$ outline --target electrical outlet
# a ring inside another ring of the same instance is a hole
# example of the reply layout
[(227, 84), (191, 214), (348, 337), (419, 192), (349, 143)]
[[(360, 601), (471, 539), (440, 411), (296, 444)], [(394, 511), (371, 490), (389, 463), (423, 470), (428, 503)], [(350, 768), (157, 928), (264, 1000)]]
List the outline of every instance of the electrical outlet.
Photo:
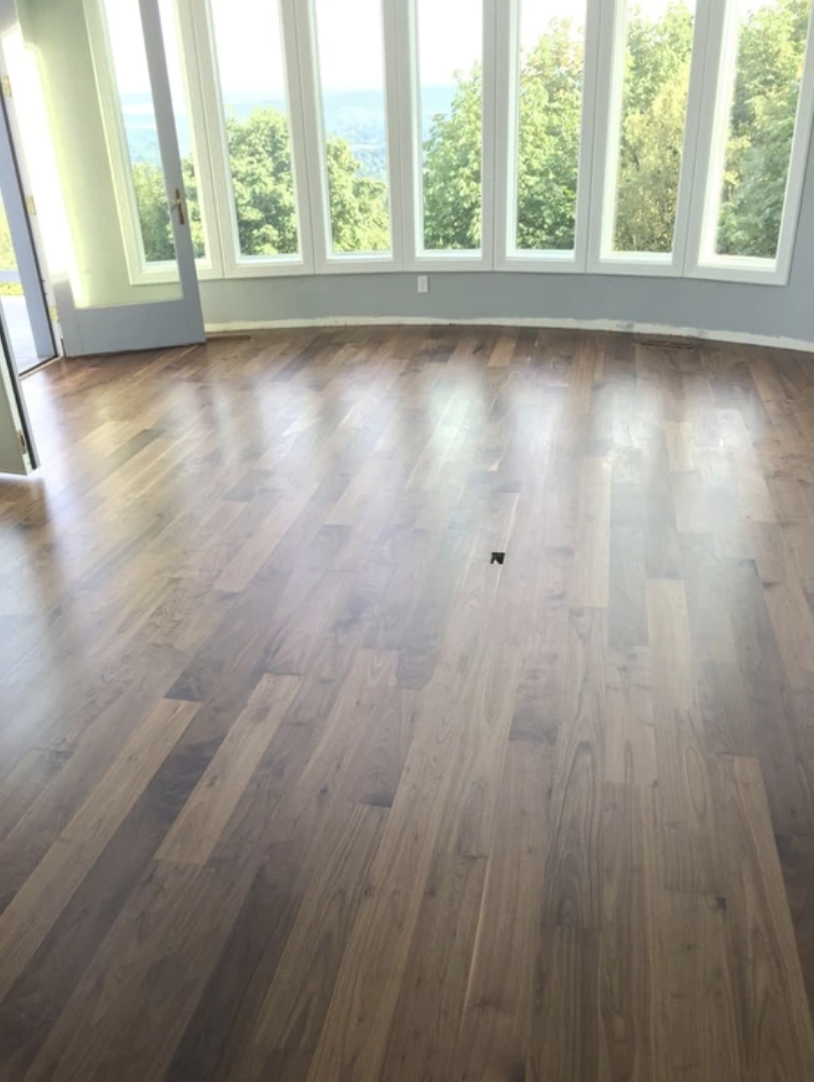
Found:
[(419, 294), (427, 294), (429, 291), (429, 280), (427, 275), (419, 275), (417, 278), (417, 288)]

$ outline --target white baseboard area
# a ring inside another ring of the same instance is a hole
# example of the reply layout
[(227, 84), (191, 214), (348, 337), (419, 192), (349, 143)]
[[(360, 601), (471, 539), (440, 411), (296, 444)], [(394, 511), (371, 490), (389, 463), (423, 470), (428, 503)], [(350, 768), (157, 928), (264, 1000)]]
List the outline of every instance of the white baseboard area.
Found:
[(428, 317), (406, 317), (402, 316), (382, 317), (347, 316), (343, 317), (245, 322), (206, 323), (206, 332), (213, 334), (235, 334), (258, 330), (354, 326), (492, 326), (526, 328), (587, 330), (687, 339), (694, 339), (814, 353), (814, 342), (779, 336), (758, 335), (734, 331), (714, 330), (649, 323), (598, 319), (588, 320), (541, 318), (491, 318), (447, 319)]

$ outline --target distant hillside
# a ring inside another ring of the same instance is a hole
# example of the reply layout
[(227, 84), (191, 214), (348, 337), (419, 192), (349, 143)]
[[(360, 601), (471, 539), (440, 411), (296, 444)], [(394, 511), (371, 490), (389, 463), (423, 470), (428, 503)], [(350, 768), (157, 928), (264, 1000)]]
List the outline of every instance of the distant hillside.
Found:
[[(362, 163), (368, 175), (380, 179), (384, 177), (386, 164), (385, 123), (382, 95), (373, 90), (335, 92), (325, 96), (325, 121), (328, 132), (347, 140), (356, 156)], [(122, 95), (122, 105), (126, 132), (132, 159), (158, 164), (159, 153), (153, 118), (151, 99), (146, 95)], [(427, 138), (434, 115), (449, 110), (455, 91), (454, 86), (426, 88), (422, 96), (422, 133)], [(237, 95), (229, 98), (226, 104), (227, 114), (242, 119), (248, 116), (254, 108), (271, 105), (280, 108), (284, 105), (282, 99), (259, 100), (254, 96)], [(180, 151), (184, 158), (190, 153), (191, 141), (188, 118), (179, 115), (176, 119)]]

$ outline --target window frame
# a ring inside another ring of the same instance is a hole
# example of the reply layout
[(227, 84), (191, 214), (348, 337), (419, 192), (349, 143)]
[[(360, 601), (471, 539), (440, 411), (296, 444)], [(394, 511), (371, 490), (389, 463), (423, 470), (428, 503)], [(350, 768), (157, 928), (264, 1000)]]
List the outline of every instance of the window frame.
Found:
[(628, 9), (635, 0), (603, 0), (602, 36), (607, 45), (600, 58), (599, 91), (597, 107), (595, 159), (592, 192), (592, 214), (588, 264), (589, 273), (628, 276), (683, 277), (690, 238), (694, 178), (696, 174), (698, 132), (704, 105), (704, 78), (710, 8), (714, 0), (697, 0), (693, 26), (692, 46), (680, 170), (678, 183), (673, 247), (670, 253), (614, 251), (612, 246), (616, 214), (616, 201), (623, 101)]
[[(133, 164), (127, 139), (106, 14), (103, 0), (83, 0), (87, 30), (114, 190), (129, 281), (134, 286), (150, 286), (178, 282), (177, 264), (173, 261), (147, 261), (132, 172)], [(183, 43), (177, 5), (178, 0), (170, 0), (176, 20), (181, 70), (189, 119), (201, 208), (201, 218), (206, 255), (195, 260), (199, 280), (209, 280), (222, 277), (219, 240), (211, 228), (211, 200), (203, 188), (201, 172), (207, 168), (208, 154), (202, 149), (193, 111), (189, 56)]]
[(405, 269), (404, 250), (402, 175), (400, 142), (398, 138), (400, 114), (397, 35), (397, 0), (378, 0), (382, 16), (383, 62), (383, 86), (387, 143), (388, 204), (390, 217), (391, 247), (388, 253), (332, 253), (331, 247), (330, 196), (325, 149), (326, 145), (317, 31), (316, 0), (282, 0), (291, 7), (293, 34), (296, 40), (297, 64), (305, 130), (305, 152), (314, 266), (316, 274), (400, 272)]
[(228, 279), (276, 276), (300, 276), (314, 273), (313, 246), (305, 165), (305, 143), (298, 77), (291, 74), (297, 71), (296, 36), (288, 0), (279, 0), (278, 15), (280, 19), (283, 69), (300, 254), (291, 256), (245, 256), (240, 251), (239, 231), (226, 129), (226, 115), (223, 101), (214, 29), (214, 18), (210, 0), (176, 0), (185, 8), (187, 32), (191, 40), (200, 87), (201, 104), (200, 125), (204, 130), (208, 154), (208, 180), (212, 187), (212, 200), (221, 239), (223, 277)]
[(601, 52), (602, 16), (603, 0), (586, 0), (585, 19), (585, 42), (575, 220), (575, 243), (573, 251), (516, 249), (519, 115), (520, 39), (521, 4), (531, 0), (508, 0), (499, 7), (497, 41), (500, 59), (497, 85), (498, 113), (505, 121), (496, 149), (498, 185), (496, 212), (500, 240), (496, 264), (498, 271), (542, 273), (585, 273), (587, 269), (590, 229), (592, 180), (594, 167), (596, 110), (599, 81), (598, 64)]
[(708, 102), (699, 131), (699, 143), (694, 180), (695, 199), (692, 212), (691, 241), (684, 273), (687, 278), (750, 284), (784, 286), (788, 284), (796, 239), (814, 117), (814, 2), (810, 11), (803, 64), (776, 256), (773, 260), (759, 257), (714, 255), (714, 239), (720, 216), (724, 166), (732, 103), (731, 90), (736, 73), (738, 47), (737, 0), (725, 0), (711, 13), (704, 78), (704, 95)]
[[(776, 260), (709, 255), (709, 238), (717, 228), (721, 196), (721, 171), (730, 119), (732, 67), (737, 57), (736, 0), (697, 0), (673, 249), (673, 253), (610, 253), (608, 242), (614, 222), (628, 0), (587, 0), (583, 89), (574, 251), (524, 251), (515, 249), (521, 0), (483, 0), (482, 243), (480, 251), (423, 251), (418, 233), (423, 218), (422, 159), (417, 0), (381, 0), (391, 251), (387, 253), (332, 253), (329, 198), (315, 0), (278, 0), (300, 253), (297, 257), (250, 257), (241, 255), (210, 0), (172, 0), (195, 163), (206, 255), (196, 261), (200, 280), (391, 272), (433, 273), (475, 271), (571, 274), (580, 273), (673, 277), (783, 286), (788, 283), (801, 207), (814, 115), (814, 7), (812, 3)], [(83, 0), (129, 279), (134, 286), (176, 281), (174, 264), (146, 262), (127, 139), (103, 0)]]
[(495, 238), (494, 201), (495, 173), (494, 148), (496, 127), (495, 92), (497, 77), (497, 54), (495, 31), (499, 0), (482, 0), (482, 50), (481, 245), (479, 249), (443, 250), (425, 250), (422, 243), (423, 211), (423, 145), (420, 108), (421, 96), (418, 26), (418, 0), (395, 1), (398, 88), (401, 116), (398, 131), (402, 169), (402, 221), (406, 271), (422, 273), (449, 271), (458, 272), (474, 272), (494, 269)]

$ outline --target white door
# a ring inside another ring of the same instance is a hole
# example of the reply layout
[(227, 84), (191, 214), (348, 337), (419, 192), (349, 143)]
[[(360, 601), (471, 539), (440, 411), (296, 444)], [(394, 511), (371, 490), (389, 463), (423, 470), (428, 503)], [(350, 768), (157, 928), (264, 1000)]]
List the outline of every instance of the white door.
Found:
[(26, 474), (37, 467), (36, 451), (17, 372), (9, 349), (4, 321), (0, 311), (0, 474)]
[[(160, 348), (205, 341), (205, 334), (172, 97), (157, 0), (18, 0), (11, 6), (3, 0), (0, 28), (0, 62), (11, 83), (9, 114), (13, 137), (25, 163), (24, 182), (31, 186), (47, 271), (54, 293), (66, 355), (72, 356)], [(157, 229), (166, 249), (159, 267), (133, 268), (127, 241), (136, 231), (144, 258), (146, 231)], [(141, 198), (148, 183), (154, 200), (149, 221)], [(158, 185), (161, 221), (156, 224), (155, 192)]]

